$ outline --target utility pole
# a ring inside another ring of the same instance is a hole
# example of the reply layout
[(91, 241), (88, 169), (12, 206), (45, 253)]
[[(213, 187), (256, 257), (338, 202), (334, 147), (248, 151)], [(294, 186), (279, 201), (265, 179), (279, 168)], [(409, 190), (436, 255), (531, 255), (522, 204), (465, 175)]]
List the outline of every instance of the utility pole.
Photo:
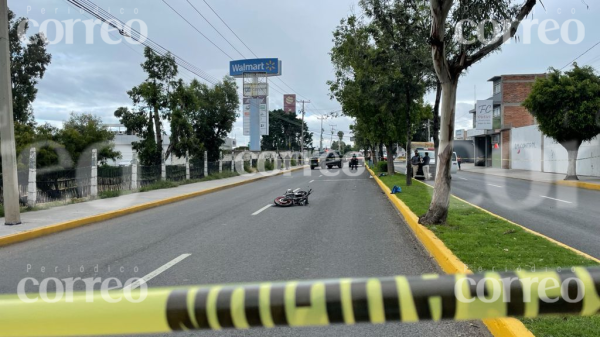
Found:
[(317, 117), (320, 121), (321, 119), (321, 128), (320, 139), (320, 143), (319, 152), (322, 152), (323, 150), (323, 131), (324, 133), (323, 125), (323, 121), (327, 119), (328, 117), (325, 115), (321, 115), (321, 117)]
[(12, 98), (12, 89), (10, 73), (10, 51), (8, 25), (8, 11), (7, 0), (0, 0), (0, 73), (2, 77), (0, 80), (0, 132), (2, 161), (3, 191), (5, 218), (5, 225), (21, 225), (19, 202), (19, 197), (16, 156), (16, 147), (14, 129)]
[(330, 147), (333, 148), (333, 136), (335, 131), (335, 127), (338, 125), (331, 125), (330, 123), (331, 130), (331, 134)]
[(302, 114), (301, 133), (301, 150), (300, 152), (302, 156), (303, 165), (304, 163), (305, 158), (304, 153), (304, 127), (305, 107), (305, 103), (311, 103), (311, 101), (309, 100), (302, 100), (297, 102), (302, 103)]

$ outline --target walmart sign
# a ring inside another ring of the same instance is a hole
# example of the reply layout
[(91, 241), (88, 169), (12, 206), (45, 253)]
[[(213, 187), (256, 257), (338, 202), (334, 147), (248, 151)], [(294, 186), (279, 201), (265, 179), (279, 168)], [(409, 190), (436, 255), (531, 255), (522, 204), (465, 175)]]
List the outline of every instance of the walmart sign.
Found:
[(230, 76), (237, 77), (243, 77), (243, 73), (265, 73), (269, 76), (281, 76), (281, 62), (276, 58), (268, 58), (266, 59), (252, 59), (232, 61), (230, 63)]

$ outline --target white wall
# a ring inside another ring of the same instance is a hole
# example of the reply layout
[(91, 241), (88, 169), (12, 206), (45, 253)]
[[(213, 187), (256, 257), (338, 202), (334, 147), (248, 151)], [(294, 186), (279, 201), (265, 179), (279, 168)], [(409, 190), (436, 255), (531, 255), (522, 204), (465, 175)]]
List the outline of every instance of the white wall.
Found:
[(536, 125), (511, 129), (511, 169), (517, 169), (542, 172), (542, 134)]
[[(597, 137), (591, 141), (583, 143), (579, 149), (577, 165), (577, 174), (585, 176), (600, 176), (600, 137)], [(548, 137), (544, 137), (544, 171), (548, 172), (566, 174), (568, 163), (568, 157), (566, 149), (560, 144)]]

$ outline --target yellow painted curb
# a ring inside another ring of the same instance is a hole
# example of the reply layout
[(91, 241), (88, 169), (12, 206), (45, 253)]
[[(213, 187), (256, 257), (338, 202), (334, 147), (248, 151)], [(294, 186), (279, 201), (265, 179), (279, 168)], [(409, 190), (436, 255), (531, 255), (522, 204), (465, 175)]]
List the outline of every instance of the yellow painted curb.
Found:
[(566, 181), (562, 180), (564, 181), (556, 181), (555, 184), (573, 187), (581, 188), (583, 189), (596, 190), (600, 191), (600, 184), (590, 183), (578, 181)]
[[(445, 245), (434, 233), (424, 226), (418, 223), (418, 217), (402, 200), (391, 194), (391, 190), (380, 180), (370, 168), (367, 168), (382, 190), (388, 197), (388, 198), (404, 217), (410, 228), (427, 250), (435, 259), (445, 273), (449, 274), (460, 273), (472, 273), (462, 261), (457, 257)], [(490, 319), (482, 320), (492, 335), (499, 337), (535, 337), (519, 320), (512, 318), (502, 318), (498, 319)]]
[(176, 196), (117, 210), (92, 216), (68, 221), (56, 224), (38, 228), (22, 232), (0, 237), (0, 246), (5, 246), (60, 232), (87, 225), (112, 219), (134, 213), (161, 206), (208, 194), (239, 186), (265, 179), (304, 169), (306, 167), (300, 167), (268, 176), (263, 176), (248, 180), (229, 184), (205, 190)]
[[(596, 262), (600, 264), (600, 259), (594, 257), (556, 240), (514, 222), (500, 216), (467, 201), (452, 194), (452, 197), (471, 206), (492, 216), (516, 226), (517, 226), (530, 233), (545, 239), (561, 247), (569, 250), (581, 256)], [(413, 180), (431, 188), (434, 188), (427, 184), (417, 180)]]

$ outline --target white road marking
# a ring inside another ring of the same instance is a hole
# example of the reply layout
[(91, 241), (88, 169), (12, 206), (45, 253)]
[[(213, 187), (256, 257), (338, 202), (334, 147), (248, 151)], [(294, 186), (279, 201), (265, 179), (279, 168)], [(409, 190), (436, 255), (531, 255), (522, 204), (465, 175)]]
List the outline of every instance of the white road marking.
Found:
[(264, 207), (252, 214), (254, 216), (259, 214), (265, 210), (271, 207), (272, 206), (274, 205), (270, 204)]
[(468, 179), (460, 177), (457, 178), (463, 180), (467, 181)]
[(309, 183), (309, 184), (314, 182), (316, 180), (311, 180)]
[(323, 177), (323, 175), (320, 175), (319, 178)]
[(487, 184), (490, 186), (501, 188), (503, 188), (503, 186), (496, 185), (492, 184)]
[(169, 262), (143, 277), (139, 280), (135, 282), (124, 288), (131, 290), (135, 289), (141, 285), (146, 283), (150, 280), (154, 278), (173, 266), (191, 255), (192, 254), (183, 254)]
[(320, 182), (330, 182), (347, 181), (355, 181), (368, 180), (366, 179), (339, 179), (335, 180), (320, 180)]
[(565, 203), (572, 204), (572, 202), (567, 201), (559, 199), (549, 197), (545, 196), (540, 196), (543, 198), (544, 198), (557, 201)]
[(299, 191), (301, 189), (299, 188), (295, 189), (292, 191), (295, 193)]

